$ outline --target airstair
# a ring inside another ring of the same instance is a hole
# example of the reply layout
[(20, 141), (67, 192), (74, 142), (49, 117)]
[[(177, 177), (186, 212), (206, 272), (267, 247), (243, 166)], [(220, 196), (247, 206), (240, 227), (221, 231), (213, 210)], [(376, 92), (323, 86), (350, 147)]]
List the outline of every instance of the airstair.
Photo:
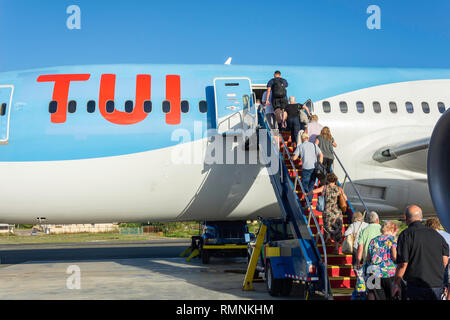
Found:
[[(270, 130), (262, 112), (258, 111), (258, 125), (267, 136), (267, 140), (260, 137), (259, 146), (266, 155), (275, 152), (279, 159), (279, 170), (270, 173), (271, 182), (283, 215), (282, 219), (292, 232), (291, 239), (263, 243), (264, 234), (271, 221), (264, 221), (261, 230), (263, 235), (258, 234), (258, 238), (249, 265), (244, 283), (244, 290), (252, 290), (251, 284), (261, 252), (265, 261), (270, 261), (264, 265), (269, 294), (274, 292), (268, 285), (274, 286), (275, 281), (280, 281), (279, 288), (286, 287), (285, 282), (295, 280), (305, 284), (309, 291), (321, 294), (327, 299), (342, 300), (350, 299), (355, 286), (356, 278), (352, 266), (352, 254), (343, 254), (341, 248), (339, 254), (332, 254), (335, 245), (325, 243), (323, 236), (323, 219), (322, 212), (316, 210), (318, 195), (314, 195), (311, 202), (306, 196), (301, 181), (302, 164), (300, 158), (296, 161), (292, 160), (294, 150), (289, 131), (278, 133), (277, 130)], [(345, 173), (344, 183), (348, 180), (362, 203), (366, 209), (364, 202), (338, 157), (337, 162)], [(352, 205), (347, 201), (348, 210), (343, 216), (344, 231), (350, 223), (349, 218), (354, 212)]]

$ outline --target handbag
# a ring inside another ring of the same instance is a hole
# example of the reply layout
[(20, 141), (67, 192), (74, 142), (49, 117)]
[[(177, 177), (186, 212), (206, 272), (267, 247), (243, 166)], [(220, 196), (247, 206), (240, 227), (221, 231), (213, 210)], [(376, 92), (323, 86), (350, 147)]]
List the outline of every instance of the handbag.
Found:
[(300, 122), (304, 124), (305, 125), (307, 125), (309, 123), (309, 119), (306, 113), (303, 109), (304, 108), (301, 108), (299, 113), (300, 115)]
[[(353, 232), (345, 238), (342, 248), (343, 253), (353, 253), (354, 246), (354, 242), (359, 239), (356, 239), (356, 235), (358, 235), (361, 230), (363, 223), (363, 221), (360, 221), (360, 224), (357, 231), (355, 232)], [(354, 229), (354, 225), (353, 223), (353, 227)]]
[(343, 213), (347, 211), (347, 203), (343, 195), (343, 192), (341, 188), (340, 189), (339, 202), (339, 206), (341, 210)]
[(347, 253), (349, 254), (353, 253), (353, 250), (355, 238), (355, 233), (352, 233), (346, 237), (343, 243), (342, 248), (343, 253)]
[(354, 270), (356, 276), (355, 291), (358, 293), (365, 293), (367, 289), (366, 286), (365, 269), (364, 265), (362, 268)]
[(316, 159), (315, 167), (315, 171), (316, 175), (320, 178), (321, 177), (327, 176), (327, 171), (325, 166), (321, 162), (317, 160), (317, 147), (315, 143), (314, 143)]

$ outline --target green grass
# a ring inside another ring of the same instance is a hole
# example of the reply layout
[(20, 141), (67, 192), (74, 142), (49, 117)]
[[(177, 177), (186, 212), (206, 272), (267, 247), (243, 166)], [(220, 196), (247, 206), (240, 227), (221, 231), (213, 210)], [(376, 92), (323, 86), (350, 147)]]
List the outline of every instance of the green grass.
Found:
[(122, 235), (118, 233), (80, 233), (76, 234), (70, 234), (48, 235), (45, 234), (33, 236), (5, 235), (0, 235), (0, 244), (25, 244), (48, 243), (59, 243), (82, 242), (89, 242), (106, 241), (110, 242), (143, 241), (152, 240), (160, 237), (155, 234), (127, 235)]
[[(49, 243), (91, 242), (101, 242), (99, 241), (112, 242), (141, 241), (146, 241), (162, 237), (155, 234), (122, 234), (109, 232), (111, 233), (89, 233), (67, 234), (52, 234), (48, 235), (44, 234), (40, 234), (35, 236), (11, 234), (8, 235), (0, 234), (0, 244), (26, 244)], [(191, 236), (200, 235), (199, 224), (198, 222), (172, 222), (168, 223), (153, 223), (149, 224), (159, 228), (163, 234), (163, 237), (172, 238), (191, 238)], [(125, 228), (137, 228), (150, 225), (145, 223), (124, 223), (119, 226)], [(260, 224), (254, 225), (249, 223), (249, 231), (256, 234)], [(21, 225), (19, 230), (31, 233), (29, 226), (23, 226)]]

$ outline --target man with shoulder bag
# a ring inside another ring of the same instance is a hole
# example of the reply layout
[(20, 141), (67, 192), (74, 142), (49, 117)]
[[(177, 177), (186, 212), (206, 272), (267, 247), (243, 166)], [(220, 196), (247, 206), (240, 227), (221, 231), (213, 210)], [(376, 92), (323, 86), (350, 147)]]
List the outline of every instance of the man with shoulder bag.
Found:
[[(317, 163), (323, 163), (323, 155), (319, 147), (309, 141), (309, 136), (304, 133), (301, 137), (302, 143), (298, 145), (294, 153), (293, 160), (296, 161), (299, 157), (302, 161), (302, 166), (301, 179), (302, 183), (305, 193), (308, 193), (314, 189), (315, 182), (317, 175)], [(312, 194), (307, 197), (312, 201)]]

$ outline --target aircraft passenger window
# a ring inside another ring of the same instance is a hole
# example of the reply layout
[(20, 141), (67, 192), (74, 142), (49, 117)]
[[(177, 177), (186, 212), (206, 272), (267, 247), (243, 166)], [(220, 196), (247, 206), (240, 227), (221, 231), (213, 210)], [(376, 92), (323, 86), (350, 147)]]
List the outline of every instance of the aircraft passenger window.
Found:
[(76, 101), (72, 100), (70, 102), (69, 100), (68, 107), (68, 112), (70, 113), (74, 113), (76, 112), (76, 108), (77, 104)]
[(134, 112), (133, 111), (133, 101), (129, 100), (128, 99), (125, 103), (125, 112), (130, 113)]
[(438, 105), (438, 109), (440, 113), (444, 113), (446, 109), (445, 106), (446, 105), (442, 102), (439, 102)]
[(90, 113), (94, 113), (95, 111), (96, 104), (94, 100), (90, 100), (89, 102), (88, 100), (87, 107), (87, 112)]
[(322, 104), (323, 108), (323, 111), (326, 113), (330, 113), (331, 111), (331, 106), (329, 102), (328, 101), (324, 101)]
[(208, 106), (206, 101), (205, 100), (201, 100), (199, 103), (199, 111), (202, 113), (206, 113), (208, 110)]
[(339, 104), (341, 112), (343, 113), (347, 113), (348, 111), (348, 107), (346, 102), (340, 102)]
[(109, 113), (113, 113), (115, 108), (115, 104), (114, 101), (110, 100), (108, 100), (106, 104), (106, 112)]
[(357, 112), (360, 113), (364, 113), (365, 110), (363, 102), (359, 101), (356, 104)]
[(379, 102), (373, 102), (373, 109), (375, 113), (381, 113), (381, 106)]
[(414, 108), (412, 103), (410, 102), (406, 102), (406, 109), (408, 113), (412, 113), (414, 112)]
[(181, 112), (184, 113), (188, 113), (189, 111), (189, 102), (185, 100), (181, 101)]
[(4, 102), (1, 106), (0, 112), (0, 116), (4, 116), (6, 114), (6, 110), (7, 104), (5, 103)]
[(56, 113), (57, 109), (57, 103), (58, 105), (57, 101), (54, 101), (54, 100), (50, 102), (49, 105), (49, 113), (54, 114), (52, 113)]
[(152, 109), (152, 102), (150, 100), (146, 100), (145, 102), (144, 100), (144, 112), (147, 113), (151, 113)]
[(426, 102), (422, 102), (422, 106), (423, 112), (427, 114), (430, 113), (430, 108), (428, 103)]
[(163, 101), (162, 106), (162, 110), (164, 113), (168, 113), (170, 112), (171, 104), (170, 106), (170, 101), (164, 100), (166, 101)]
[(391, 113), (397, 113), (398, 111), (397, 104), (394, 102), (390, 102), (389, 105)]

